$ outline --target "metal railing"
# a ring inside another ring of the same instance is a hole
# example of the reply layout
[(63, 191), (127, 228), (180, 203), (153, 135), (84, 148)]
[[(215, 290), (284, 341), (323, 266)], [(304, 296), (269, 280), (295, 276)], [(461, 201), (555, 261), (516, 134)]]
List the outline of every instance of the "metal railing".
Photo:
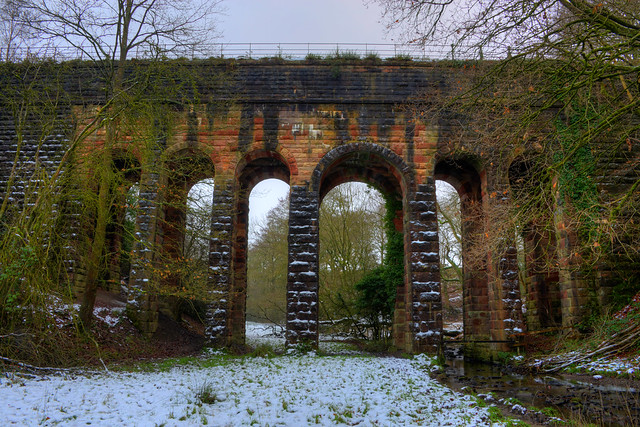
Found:
[[(175, 59), (182, 57), (190, 59), (221, 58), (247, 59), (280, 58), (286, 60), (297, 60), (339, 57), (347, 59), (352, 59), (372, 57), (381, 59), (398, 58), (409, 59), (421, 61), (446, 60), (498, 59), (505, 56), (496, 53), (489, 55), (483, 54), (481, 50), (443, 45), (416, 45), (393, 43), (385, 44), (371, 43), (214, 43), (200, 46), (192, 49), (159, 49), (164, 57)], [(8, 56), (6, 51), (0, 50), (0, 57), (3, 61), (8, 57), (18, 61), (29, 58), (49, 59), (60, 61), (79, 59), (84, 60), (92, 58), (80, 48), (65, 46), (46, 46), (15, 49)], [(144, 59), (154, 56), (147, 50), (141, 49), (130, 54), (130, 58)]]

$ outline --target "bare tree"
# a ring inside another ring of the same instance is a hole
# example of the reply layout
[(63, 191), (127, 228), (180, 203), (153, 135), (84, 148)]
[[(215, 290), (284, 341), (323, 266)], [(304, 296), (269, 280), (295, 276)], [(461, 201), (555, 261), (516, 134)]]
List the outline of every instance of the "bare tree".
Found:
[(249, 247), (247, 279), (247, 315), (253, 319), (261, 319), (279, 324), (283, 323), (286, 318), (286, 298), (288, 255), (288, 211), (289, 201), (288, 197), (280, 200), (277, 206), (270, 210), (262, 222), (255, 224), (256, 230), (255, 239), (249, 243)]
[[(526, 180), (534, 185), (525, 201), (520, 199), (508, 214), (499, 202), (500, 196), (490, 200), (509, 222), (491, 220), (512, 234), (513, 229), (535, 223), (544, 228), (552, 228), (553, 215), (539, 213), (543, 207), (553, 210), (555, 201), (560, 199), (567, 224), (577, 234), (582, 265), (589, 268), (606, 263), (612, 254), (637, 263), (640, 255), (636, 242), (640, 238), (638, 205), (640, 181), (640, 93), (637, 76), (640, 69), (640, 8), (637, 0), (615, 0), (608, 2), (577, 0), (508, 1), (504, 0), (379, 0), (390, 28), (403, 28), (406, 40), (415, 43), (449, 43), (463, 58), (478, 59), (492, 55), (503, 61), (478, 64), (478, 80), (448, 100), (475, 123), (459, 139), (471, 138), (488, 163), (502, 164), (508, 153), (521, 152), (521, 162), (536, 164), (535, 177)], [(607, 175), (624, 176), (625, 186), (607, 182)]]
[(1, 59), (8, 62), (17, 60), (22, 57), (21, 50), (30, 44), (38, 34), (29, 24), (34, 18), (33, 12), (28, 9), (26, 1), (22, 0), (3, 0), (0, 4), (0, 47), (0, 55)]
[(350, 322), (357, 321), (356, 301), (358, 297), (358, 292), (355, 287), (362, 277), (380, 265), (384, 256), (386, 242), (382, 220), (385, 211), (383, 198), (378, 191), (359, 183), (347, 183), (339, 186), (330, 191), (323, 201), (320, 210), (320, 305), (322, 316), (328, 320), (346, 319)]
[(215, 19), (220, 10), (221, 0), (144, 0), (140, 1), (126, 0), (35, 0), (24, 3), (26, 10), (32, 12), (36, 19), (27, 23), (42, 33), (42, 39), (53, 42), (56, 47), (72, 50), (72, 54), (80, 54), (94, 61), (124, 62), (132, 56), (142, 56), (155, 58), (172, 53), (182, 54), (194, 52), (216, 36), (215, 27)]
[(157, 59), (172, 52), (182, 52), (195, 49), (214, 35), (214, 20), (220, 1), (180, 0), (35, 0), (25, 3), (26, 17), (32, 17), (25, 24), (38, 31), (42, 40), (58, 48), (71, 49), (72, 53), (89, 59), (101, 70), (106, 88), (104, 106), (98, 110), (97, 116), (104, 129), (104, 144), (95, 154), (95, 173), (98, 184), (93, 232), (89, 238), (89, 250), (86, 256), (86, 283), (80, 311), (80, 318), (85, 327), (91, 323), (93, 309), (106, 238), (112, 200), (110, 189), (113, 179), (112, 169), (114, 144), (123, 138), (118, 125), (123, 114), (133, 104), (127, 97), (128, 92), (139, 82), (125, 80), (126, 61), (134, 55)]

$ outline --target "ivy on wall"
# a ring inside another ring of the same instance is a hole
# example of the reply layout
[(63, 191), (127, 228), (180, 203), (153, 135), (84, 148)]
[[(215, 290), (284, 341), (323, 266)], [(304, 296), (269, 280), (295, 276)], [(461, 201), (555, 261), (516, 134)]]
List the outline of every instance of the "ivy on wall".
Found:
[(366, 320), (374, 332), (374, 339), (380, 339), (384, 337), (384, 327), (391, 324), (394, 310), (397, 287), (402, 285), (404, 276), (404, 244), (402, 232), (397, 231), (394, 222), (397, 212), (402, 209), (402, 202), (386, 195), (386, 213), (384, 219), (384, 227), (387, 240), (387, 244), (384, 259), (382, 265), (372, 271), (360, 280), (355, 286), (358, 292), (357, 307), (360, 313)]

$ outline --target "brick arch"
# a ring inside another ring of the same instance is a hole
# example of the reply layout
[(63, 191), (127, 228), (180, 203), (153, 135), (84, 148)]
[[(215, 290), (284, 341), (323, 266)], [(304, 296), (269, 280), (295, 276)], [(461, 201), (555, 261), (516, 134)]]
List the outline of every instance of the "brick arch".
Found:
[(113, 156), (114, 162), (124, 162), (130, 164), (137, 164), (138, 167), (141, 163), (141, 153), (137, 150), (133, 149), (129, 149), (122, 147), (118, 147), (113, 149)]
[[(253, 162), (260, 159), (272, 159), (279, 162), (286, 167), (288, 177), (298, 176), (298, 168), (295, 156), (285, 147), (278, 146), (274, 150), (262, 149), (251, 150), (239, 157), (229, 165), (230, 170), (234, 171), (235, 175), (238, 177), (242, 174), (244, 169)], [(279, 177), (275, 177), (288, 182), (289, 177), (286, 180)]]
[(113, 149), (112, 166), (115, 172), (119, 174), (118, 187), (113, 189), (112, 195), (114, 202), (110, 208), (111, 220), (108, 224), (105, 244), (107, 248), (107, 287), (110, 292), (120, 292), (121, 280), (125, 280), (129, 275), (130, 266), (128, 255), (128, 250), (125, 254), (125, 245), (127, 238), (125, 228), (125, 222), (127, 198), (127, 194), (135, 184), (140, 182), (141, 174), (140, 166), (141, 162), (136, 152), (122, 147)]
[(185, 153), (200, 154), (209, 159), (213, 165), (219, 164), (221, 160), (218, 152), (209, 145), (194, 143), (190, 141), (181, 141), (168, 146), (163, 153), (165, 159), (175, 158), (177, 156), (184, 156)]
[[(480, 358), (490, 357), (491, 352), (508, 349), (505, 342), (512, 334), (521, 332), (525, 326), (522, 320), (520, 291), (518, 276), (517, 251), (514, 239), (501, 239), (483, 247), (485, 239), (495, 234), (493, 220), (488, 214), (488, 209), (502, 206), (506, 208), (509, 190), (493, 184), (493, 191), (488, 195), (487, 173), (479, 159), (474, 157), (456, 158), (445, 158), (436, 162), (434, 169), (434, 178), (443, 180), (454, 186), (460, 196), (462, 224), (463, 288), (464, 331), (467, 342), (466, 351)], [(501, 197), (495, 197), (497, 188)]]
[(274, 178), (279, 179), (288, 184), (293, 173), (291, 169), (293, 164), (297, 174), (297, 168), (295, 163), (295, 159), (288, 159), (283, 156), (281, 152), (268, 150), (253, 150), (244, 155), (236, 164), (235, 171), (235, 177), (240, 189), (246, 191), (248, 195), (256, 184), (265, 179)]
[[(210, 155), (198, 147), (191, 145), (182, 144), (178, 147), (173, 146), (164, 153), (163, 160), (163, 183), (161, 193), (161, 198), (163, 202), (160, 207), (162, 213), (157, 224), (157, 232), (161, 239), (161, 246), (160, 251), (161, 257), (172, 260), (176, 260), (184, 256), (184, 245), (186, 226), (188, 194), (192, 187), (197, 183), (207, 178), (215, 178), (215, 167)], [(162, 279), (164, 285), (170, 287), (176, 287), (180, 285), (180, 277), (169, 270)], [(170, 310), (175, 310), (170, 301), (160, 301), (169, 304)]]
[(187, 192), (196, 183), (206, 178), (215, 178), (215, 162), (210, 154), (199, 148), (186, 145), (182, 147), (172, 147), (165, 152), (164, 159), (164, 167), (167, 168), (166, 174), (169, 181), (174, 180), (181, 180), (185, 183)]
[[(560, 285), (560, 273), (558, 267), (558, 247), (556, 234), (551, 226), (554, 220), (552, 211), (549, 207), (549, 202), (538, 202), (535, 207), (537, 215), (522, 227), (518, 232), (522, 238), (522, 245), (518, 249), (524, 252), (524, 289), (526, 293), (526, 311), (527, 329), (532, 330), (543, 329), (563, 324), (562, 303)], [(509, 188), (515, 202), (520, 204), (523, 199), (529, 202), (540, 194), (538, 188), (543, 185), (552, 185), (551, 179), (541, 181), (542, 174), (539, 165), (532, 161), (525, 155), (518, 156), (509, 164), (508, 173)]]
[(483, 192), (483, 178), (484, 172), (479, 159), (471, 158), (441, 158), (435, 162), (433, 175), (436, 180), (441, 180), (447, 182), (455, 188), (461, 198), (465, 197), (471, 200), (481, 201)]
[(270, 150), (252, 150), (241, 157), (236, 166), (233, 186), (235, 190), (233, 215), (231, 233), (231, 288), (229, 304), (229, 330), (230, 344), (235, 347), (241, 347), (245, 344), (247, 279), (248, 230), (249, 196), (252, 190), (260, 181), (271, 178), (279, 179), (288, 184), (292, 175), (291, 164), (295, 168), (295, 161), (288, 161), (282, 152)]
[[(404, 234), (404, 281), (397, 289), (393, 323), (393, 341), (395, 346), (409, 351), (432, 351), (440, 345), (442, 326), (437, 248), (437, 234), (431, 230), (435, 221), (433, 210), (435, 194), (432, 181), (416, 186), (413, 171), (398, 154), (385, 147), (370, 143), (352, 143), (335, 148), (324, 156), (313, 172), (310, 192), (318, 207), (326, 193), (337, 185), (351, 181), (362, 181), (372, 184), (385, 194), (402, 202), (402, 209), (394, 213), (396, 228)], [(304, 264), (306, 260), (302, 257), (298, 264)]]
[(466, 254), (477, 252), (473, 250), (471, 242), (477, 242), (484, 231), (483, 186), (480, 172), (477, 168), (477, 163), (469, 159), (451, 158), (441, 158), (434, 166), (434, 179), (445, 181), (454, 187), (460, 198), (460, 203), (462, 226), (463, 299), (463, 327), (466, 340), (482, 340), (489, 341), (491, 337), (489, 282), (487, 267), (483, 260), (476, 259), (472, 264)]
[[(399, 155), (387, 148), (377, 144), (363, 142), (343, 145), (335, 148), (328, 152), (320, 161), (314, 170), (311, 180), (311, 191), (318, 192), (320, 202), (332, 188), (343, 183), (356, 180), (366, 182), (378, 187), (384, 192), (390, 194), (394, 192), (402, 194), (413, 185), (413, 175), (412, 170)], [(343, 170), (336, 173), (332, 172), (340, 169)], [(366, 164), (369, 167), (363, 168)]]

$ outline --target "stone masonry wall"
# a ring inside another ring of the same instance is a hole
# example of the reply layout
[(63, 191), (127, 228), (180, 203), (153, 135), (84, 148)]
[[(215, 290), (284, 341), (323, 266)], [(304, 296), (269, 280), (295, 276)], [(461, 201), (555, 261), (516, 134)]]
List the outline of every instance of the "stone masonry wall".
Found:
[[(289, 243), (287, 342), (293, 344), (303, 341), (317, 342), (318, 296), (318, 211), (321, 198), (332, 186), (351, 180), (363, 180), (395, 194), (403, 202), (402, 227), (405, 237), (405, 283), (397, 298), (394, 331), (396, 343), (406, 351), (432, 351), (440, 344), (442, 325), (434, 170), (436, 163), (444, 161), (457, 143), (473, 147), (473, 141), (454, 140), (455, 129), (472, 125), (453, 114), (440, 119), (437, 125), (417, 113), (447, 94), (461, 90), (479, 75), (476, 68), (444, 63), (285, 63), (253, 61), (177, 61), (167, 65), (172, 75), (156, 76), (164, 85), (175, 85), (183, 107), (174, 108), (176, 126), (155, 157), (166, 161), (185, 148), (210, 160), (216, 177), (209, 260), (211, 294), (206, 317), (206, 337), (214, 345), (229, 345), (240, 331), (232, 325), (243, 319), (244, 301), (235, 301), (246, 289), (246, 275), (242, 275), (240, 260), (234, 260), (235, 246), (233, 224), (237, 223), (236, 200), (240, 188), (247, 188), (247, 180), (275, 177), (288, 180), (291, 185)], [(477, 324), (464, 326), (466, 332), (488, 338), (490, 321), (491, 336), (499, 339), (524, 328), (521, 320), (514, 248), (508, 245), (500, 264), (492, 267), (491, 278), (481, 271), (467, 280), (465, 303), (474, 303)], [(157, 323), (157, 300), (149, 293), (154, 253), (163, 242), (156, 222), (164, 215), (157, 184), (163, 180), (153, 162), (142, 164), (141, 195), (131, 273), (132, 304), (140, 313), (138, 317), (143, 329), (151, 334)], [(59, 80), (76, 112), (88, 111), (103, 102), (100, 81), (87, 63), (68, 64)], [(5, 189), (16, 149), (6, 109), (0, 109), (0, 196), (12, 198), (17, 186), (7, 193)], [(560, 284), (563, 312), (573, 312), (575, 284)], [(496, 172), (477, 152), (469, 176), (486, 176)], [(496, 190), (493, 176), (478, 183), (477, 200)], [(559, 254), (572, 236), (559, 231)], [(50, 159), (60, 147), (60, 140), (52, 137)], [(475, 232), (492, 233), (491, 227), (478, 223)], [(123, 149), (137, 152), (136, 144), (123, 145)], [(244, 174), (243, 170), (248, 163), (253, 169)], [(188, 85), (175, 78), (183, 75)]]
[(289, 228), (289, 270), (287, 278), (287, 328), (286, 339), (288, 345), (307, 342), (316, 345), (318, 338), (318, 318), (319, 302), (318, 298), (319, 268), (318, 254), (319, 236), (318, 220), (319, 216), (319, 208), (317, 194), (302, 186), (293, 186), (290, 195)]

